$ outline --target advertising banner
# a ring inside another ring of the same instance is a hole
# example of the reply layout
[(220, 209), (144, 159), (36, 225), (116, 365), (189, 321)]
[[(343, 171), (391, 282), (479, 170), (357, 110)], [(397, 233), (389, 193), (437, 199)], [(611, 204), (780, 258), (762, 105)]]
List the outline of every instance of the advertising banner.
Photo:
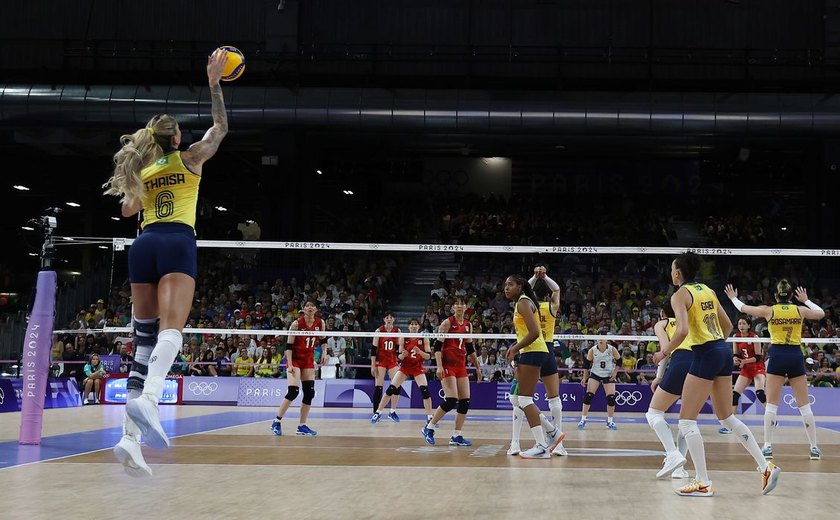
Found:
[(219, 377), (192, 376), (183, 378), (183, 402), (186, 404), (237, 404), (239, 397), (240, 378), (226, 377)]
[[(239, 392), (237, 404), (241, 406), (254, 406), (277, 407), (287, 393), (288, 381), (284, 379), (264, 378), (237, 378), (239, 382)], [(324, 406), (325, 386), (325, 380), (315, 380), (315, 397), (312, 402), (312, 406), (319, 407)], [(300, 393), (293, 404), (299, 405), (303, 395), (302, 388)]]
[(12, 381), (8, 379), (0, 379), (0, 413), (5, 412), (15, 412), (20, 410), (18, 393), (13, 385)]
[[(111, 375), (105, 379), (105, 383), (101, 391), (100, 402), (104, 404), (125, 404), (127, 397), (127, 374)], [(179, 404), (180, 384), (183, 378), (166, 378), (160, 404)]]
[[(49, 409), (54, 408), (63, 408), (81, 406), (82, 402), (76, 380), (73, 378), (48, 378), (46, 385), (44, 404), (45, 408)], [(13, 388), (13, 392), (5, 395), (5, 400), (9, 400), (10, 395), (18, 410), (6, 410), (3, 405), (0, 405), (0, 410), (7, 411), (15, 411), (19, 410), (22, 404), (24, 379), (8, 379), (3, 381), (8, 381)], [(0, 381), (0, 389), (5, 389), (4, 384)]]

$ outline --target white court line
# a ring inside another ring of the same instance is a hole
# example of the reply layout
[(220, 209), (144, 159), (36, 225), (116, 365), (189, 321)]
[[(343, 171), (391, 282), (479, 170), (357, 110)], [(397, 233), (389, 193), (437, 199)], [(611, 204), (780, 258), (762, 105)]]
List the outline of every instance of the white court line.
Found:
[[(0, 471), (3, 471), (26, 466), (59, 460), (72, 457), (90, 454), (113, 449), (113, 447), (99, 449), (56, 457), (20, 464), (18, 464), (0, 469)], [(236, 427), (254, 424), (261, 422), (265, 422), (265, 420), (261, 420), (257, 421), (240, 424), (198, 432), (173, 436), (169, 440), (195, 435), (214, 432)], [(162, 452), (166, 450), (158, 450)], [(102, 431), (100, 430), (92, 430), (95, 431)]]
[[(538, 470), (555, 472), (559, 470), (568, 471), (601, 472), (637, 472), (650, 473), (651, 469), (639, 468), (590, 468), (568, 467), (548, 467), (535, 463), (533, 467), (513, 466), (509, 467), (489, 466), (453, 466), (415, 465), (409, 466), (413, 469), (456, 470), (461, 471), (467, 469), (471, 471), (481, 470), (497, 472), (501, 469), (508, 471), (527, 471)], [(216, 467), (229, 468), (233, 467), (248, 468), (277, 468), (277, 464), (210, 464), (188, 463), (156, 463), (149, 466), (165, 466)], [(347, 470), (348, 468), (365, 469), (380, 469), (403, 470), (408, 466), (362, 465), (330, 465), (308, 464), (292, 464), (288, 466)], [(836, 475), (836, 473), (816, 472), (785, 472), (784, 475), (810, 475), (822, 477)], [(733, 474), (742, 474), (755, 475), (759, 473), (754, 470), (716, 470), (714, 472)], [(81, 465), (88, 466), (95, 465), (112, 466), (112, 463), (100, 463), (68, 462), (63, 465)], [(651, 482), (668, 482), (664, 479), (651, 479)], [(559, 460), (565, 457), (554, 457)]]

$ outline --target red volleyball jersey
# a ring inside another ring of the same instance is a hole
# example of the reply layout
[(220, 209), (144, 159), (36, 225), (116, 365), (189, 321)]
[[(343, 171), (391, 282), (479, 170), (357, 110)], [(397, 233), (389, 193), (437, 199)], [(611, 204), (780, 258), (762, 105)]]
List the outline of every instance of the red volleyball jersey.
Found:
[[(398, 337), (390, 337), (382, 336), (378, 338), (378, 346), (376, 352), (376, 363), (384, 365), (397, 365), (397, 360), (399, 340)], [(393, 327), (390, 331), (386, 330), (384, 326), (381, 326), (376, 329), (376, 332), (385, 333), (399, 333), (401, 332), (399, 328)]]
[[(745, 359), (750, 358), (755, 356), (755, 343), (751, 342), (736, 342), (735, 344), (738, 349), (738, 354), (741, 359)], [(748, 336), (744, 336), (739, 332), (737, 332), (734, 337), (750, 337), (751, 338), (757, 337), (757, 334), (751, 331), (746, 335)]]
[[(322, 337), (314, 336), (296, 336), (293, 343), (292, 348), (293, 361), (296, 366), (303, 368), (311, 368), (314, 362), (314, 348)], [(304, 317), (300, 317), (297, 321), (297, 329), (303, 331), (324, 331), (324, 324), (320, 318), (315, 317), (312, 326), (308, 326)]]
[[(459, 366), (466, 365), (466, 351), (465, 344), (471, 340), (460, 338), (446, 338), (442, 348), (442, 362), (443, 366)], [(458, 333), (468, 334), (472, 333), (472, 324), (466, 319), (459, 324), (453, 315), (448, 318), (450, 323), (449, 334), (460, 334)]]
[(422, 371), (424, 360), (420, 355), (413, 352), (415, 346), (423, 352), (425, 345), (423, 338), (407, 338), (404, 344), (404, 348), (408, 355), (401, 362), (401, 369), (407, 373)]

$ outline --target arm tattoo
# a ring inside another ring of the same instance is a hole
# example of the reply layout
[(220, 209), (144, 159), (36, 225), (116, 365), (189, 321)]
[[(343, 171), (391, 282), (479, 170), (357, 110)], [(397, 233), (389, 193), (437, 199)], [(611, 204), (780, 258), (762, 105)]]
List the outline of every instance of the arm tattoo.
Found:
[(211, 111), (213, 119), (213, 125), (205, 134), (201, 141), (194, 144), (189, 148), (188, 161), (192, 166), (199, 166), (211, 158), (216, 152), (222, 140), (227, 133), (228, 129), (227, 116), (221, 86), (218, 84), (210, 87), (211, 101)]

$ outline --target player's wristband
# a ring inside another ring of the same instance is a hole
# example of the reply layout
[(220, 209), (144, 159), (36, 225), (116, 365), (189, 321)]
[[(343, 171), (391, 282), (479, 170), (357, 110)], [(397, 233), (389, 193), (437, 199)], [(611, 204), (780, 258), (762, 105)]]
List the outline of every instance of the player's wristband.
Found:
[(745, 305), (739, 298), (735, 297), (730, 299), (732, 300), (731, 301), (738, 311), (741, 312), (743, 308)]
[(815, 311), (819, 311), (823, 310), (820, 306), (814, 303), (809, 299), (804, 302), (804, 305), (810, 309)]

